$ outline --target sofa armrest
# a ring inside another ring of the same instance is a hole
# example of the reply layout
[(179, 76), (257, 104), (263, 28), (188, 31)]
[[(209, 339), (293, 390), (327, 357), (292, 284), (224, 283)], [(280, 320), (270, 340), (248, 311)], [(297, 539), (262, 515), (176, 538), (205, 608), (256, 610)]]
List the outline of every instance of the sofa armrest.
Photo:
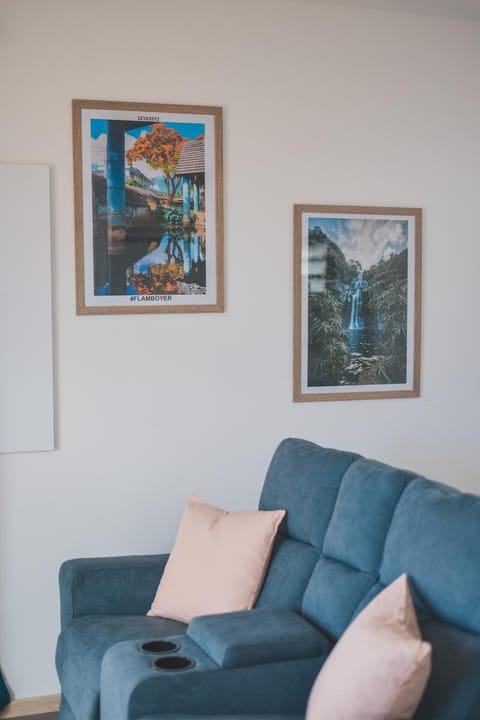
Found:
[(73, 559), (65, 561), (60, 568), (59, 577), (62, 630), (69, 626), (76, 618), (87, 615), (108, 614), (145, 614), (150, 607), (169, 554), (155, 555)]
[(117, 643), (108, 649), (102, 661), (100, 699), (101, 706), (100, 713), (102, 720), (136, 720), (153, 715), (166, 716), (173, 719), (183, 714), (199, 716), (249, 714), (287, 714), (304, 715), (309, 692), (326, 656), (321, 656), (232, 668), (221, 668), (187, 636), (168, 636), (180, 645), (177, 654), (191, 659), (195, 664), (189, 669), (176, 671), (156, 669), (155, 660), (165, 659), (170, 656), (150, 656), (139, 649), (138, 641), (125, 641)]

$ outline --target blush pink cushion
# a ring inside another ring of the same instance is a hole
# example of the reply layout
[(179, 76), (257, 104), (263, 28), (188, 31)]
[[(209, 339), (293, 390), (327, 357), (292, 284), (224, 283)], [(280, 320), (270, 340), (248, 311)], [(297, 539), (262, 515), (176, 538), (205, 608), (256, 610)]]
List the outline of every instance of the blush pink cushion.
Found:
[(166, 566), (148, 615), (160, 616), (188, 622), (195, 616), (251, 609), (254, 604), (262, 585), (270, 557), (273, 543), (278, 527), (285, 514), (285, 510), (227, 512), (209, 504), (197, 497), (190, 497), (180, 524), (174, 547)]
[(431, 644), (422, 641), (406, 575), (402, 575), (371, 601), (352, 622), (338, 641), (321, 670), (313, 686), (308, 702), (306, 720), (407, 720), (412, 718), (421, 699), (431, 670)]

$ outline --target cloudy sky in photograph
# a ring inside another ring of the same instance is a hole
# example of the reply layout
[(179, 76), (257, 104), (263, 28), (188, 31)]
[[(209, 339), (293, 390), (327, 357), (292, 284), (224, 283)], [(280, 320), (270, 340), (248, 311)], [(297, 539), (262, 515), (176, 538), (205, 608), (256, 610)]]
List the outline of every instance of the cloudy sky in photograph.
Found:
[(360, 262), (362, 269), (366, 270), (380, 261), (407, 248), (408, 238), (408, 221), (395, 218), (387, 219), (371, 218), (353, 218), (347, 219), (336, 217), (321, 217), (317, 216), (309, 218), (309, 229), (318, 226), (343, 252), (347, 261), (354, 260)]

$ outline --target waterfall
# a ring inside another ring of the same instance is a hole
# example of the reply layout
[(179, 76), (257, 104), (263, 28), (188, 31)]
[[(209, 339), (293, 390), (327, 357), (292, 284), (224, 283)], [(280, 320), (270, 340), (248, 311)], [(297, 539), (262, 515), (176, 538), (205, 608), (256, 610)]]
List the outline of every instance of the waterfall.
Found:
[(349, 330), (359, 329), (360, 328), (358, 316), (358, 312), (360, 303), (360, 290), (356, 290), (352, 296), (352, 303)]
[(356, 276), (352, 282), (351, 304), (352, 302), (350, 318), (349, 330), (354, 330), (361, 329), (362, 325), (359, 314), (361, 306), (361, 293), (365, 286), (368, 285), (363, 279), (363, 271)]

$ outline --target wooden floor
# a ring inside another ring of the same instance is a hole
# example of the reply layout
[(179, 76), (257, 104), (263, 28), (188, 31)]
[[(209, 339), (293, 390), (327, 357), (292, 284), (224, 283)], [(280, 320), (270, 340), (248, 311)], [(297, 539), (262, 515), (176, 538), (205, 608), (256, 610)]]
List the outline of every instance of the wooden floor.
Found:
[(41, 714), (24, 716), (14, 719), (16, 720), (58, 720), (58, 713), (54, 712), (54, 713)]
[(58, 720), (58, 712), (60, 701), (60, 697), (56, 695), (35, 697), (19, 699), (15, 699), (2, 710), (0, 712), (0, 720)]

